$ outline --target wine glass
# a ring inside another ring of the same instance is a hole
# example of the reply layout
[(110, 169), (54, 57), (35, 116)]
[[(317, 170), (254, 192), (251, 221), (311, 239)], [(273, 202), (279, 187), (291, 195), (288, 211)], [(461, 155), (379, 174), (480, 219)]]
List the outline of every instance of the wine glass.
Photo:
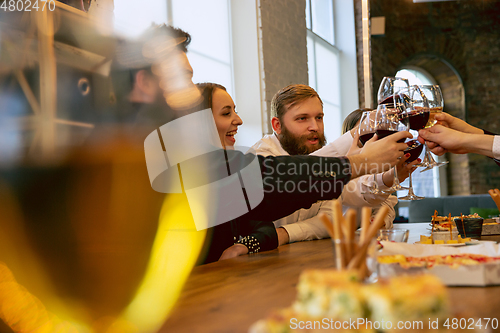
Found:
[(378, 104), (387, 104), (391, 105), (394, 103), (393, 98), (394, 94), (398, 92), (402, 89), (409, 87), (409, 83), (408, 79), (399, 77), (384, 77), (380, 84), (379, 89), (377, 95)]
[[(359, 139), (362, 145), (366, 145), (364, 144), (373, 137), (376, 131), (376, 110), (371, 111), (366, 111), (362, 113), (358, 127)], [(373, 184), (370, 189), (370, 193), (374, 194), (378, 194), (383, 192), (378, 188), (378, 186), (374, 175), (374, 180)]]
[(375, 122), (376, 111), (374, 110), (372, 111), (367, 111), (363, 112), (358, 126), (359, 138), (360, 142), (364, 145), (366, 142), (372, 138), (376, 131), (376, 120)]
[[(408, 125), (411, 131), (410, 132), (418, 131), (426, 126), (429, 118), (430, 112), (426, 96), (423, 93), (419, 86), (415, 85), (401, 90), (394, 98), (396, 107), (401, 111), (408, 120)], [(423, 145), (415, 139), (406, 142), (409, 148), (405, 149), (405, 154), (410, 153), (410, 157), (406, 161), (406, 163), (410, 163), (417, 159), (423, 149)], [(409, 179), (409, 193), (404, 197), (398, 198), (402, 200), (420, 200), (424, 198), (414, 194), (412, 184), (412, 175), (410, 172)]]
[[(426, 128), (432, 127), (436, 123), (435, 116), (436, 113), (442, 112), (444, 105), (444, 101), (440, 87), (437, 85), (421, 85), (420, 88), (423, 94), (426, 96), (430, 110), (429, 119), (425, 127)], [(432, 156), (428, 147), (427, 143), (425, 143), (425, 156), (423, 162), (419, 166), (426, 167), (421, 172), (429, 170), (435, 167), (439, 167), (444, 165), (448, 163), (448, 161), (442, 162), (436, 162)]]
[[(423, 150), (424, 145), (422, 144), (414, 137), (415, 138), (407, 142), (408, 147), (404, 152), (405, 154), (410, 153), (410, 157), (406, 160), (406, 163), (410, 163), (417, 159)], [(410, 173), (409, 176), (409, 188), (408, 193), (406, 196), (398, 198), (401, 200), (420, 200), (425, 198), (415, 195), (412, 185), (412, 173)]]
[[(376, 121), (376, 125), (375, 123), (377, 137), (380, 139), (400, 131), (408, 131), (408, 118), (404, 116), (395, 108), (393, 103), (392, 107), (388, 104), (381, 104), (378, 105), (375, 117)], [(408, 189), (408, 188), (401, 186), (401, 185), (397, 176), (397, 170), (395, 165), (393, 168), (394, 174), (394, 178), (393, 185), (388, 189), (383, 192), (387, 193), (391, 193), (399, 190)]]

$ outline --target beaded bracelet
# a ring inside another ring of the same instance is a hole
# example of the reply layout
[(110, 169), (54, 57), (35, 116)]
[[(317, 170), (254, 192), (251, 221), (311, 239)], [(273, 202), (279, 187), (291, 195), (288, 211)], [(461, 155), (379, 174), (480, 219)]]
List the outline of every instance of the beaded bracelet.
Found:
[(259, 252), (260, 248), (260, 244), (256, 238), (252, 236), (248, 236), (242, 237), (240, 235), (240, 239), (234, 244), (240, 244), (245, 245), (248, 249), (248, 253), (250, 254)]

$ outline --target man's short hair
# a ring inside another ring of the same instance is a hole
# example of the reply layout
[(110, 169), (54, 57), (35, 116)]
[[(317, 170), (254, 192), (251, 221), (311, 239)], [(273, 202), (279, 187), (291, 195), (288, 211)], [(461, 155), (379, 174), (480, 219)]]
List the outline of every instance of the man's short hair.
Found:
[(317, 92), (309, 86), (301, 84), (293, 84), (285, 87), (278, 91), (273, 97), (271, 103), (271, 117), (277, 117), (281, 122), (284, 115), (289, 107), (313, 97), (317, 97), (323, 107), (323, 103)]

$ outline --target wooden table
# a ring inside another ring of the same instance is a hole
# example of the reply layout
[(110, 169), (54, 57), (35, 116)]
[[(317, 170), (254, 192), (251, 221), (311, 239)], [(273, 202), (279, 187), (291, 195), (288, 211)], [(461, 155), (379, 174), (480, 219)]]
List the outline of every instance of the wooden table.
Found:
[[(177, 303), (169, 318), (162, 328), (160, 332), (247, 332), (252, 323), (267, 316), (271, 310), (290, 306), (296, 297), (296, 286), (300, 273), (305, 269), (316, 269), (334, 268), (331, 239), (329, 239), (288, 244), (272, 251), (243, 256), (206, 265), (196, 267), (191, 274)], [(448, 287), (453, 313), (460, 314), (466, 317), (497, 318), (500, 322), (500, 286), (478, 288), (468, 287)], [(421, 232), (425, 233), (429, 224), (420, 223), (395, 225), (396, 228), (410, 228), (410, 242), (417, 241)], [(500, 236), (496, 236), (496, 240), (500, 240)], [(494, 239), (492, 235), (488, 239)]]

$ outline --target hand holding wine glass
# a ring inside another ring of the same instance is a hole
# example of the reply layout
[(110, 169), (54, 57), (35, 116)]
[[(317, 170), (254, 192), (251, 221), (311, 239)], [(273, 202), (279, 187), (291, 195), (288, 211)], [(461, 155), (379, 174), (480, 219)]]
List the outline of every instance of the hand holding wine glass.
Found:
[[(421, 92), (427, 101), (430, 110), (429, 119), (425, 127), (426, 128), (432, 127), (437, 122), (436, 115), (441, 114), (444, 106), (444, 102), (441, 90), (438, 85), (423, 85), (419, 86)], [(432, 156), (428, 147), (425, 143), (425, 151), (426, 149), (424, 160), (420, 166), (424, 166), (426, 168), (420, 172), (423, 172), (429, 170), (435, 167), (439, 167), (444, 165), (449, 162), (436, 162)]]
[(474, 134), (484, 134), (484, 130), (473, 126), (469, 124), (463, 120), (455, 117), (445, 112), (435, 114), (435, 119), (437, 120), (436, 124), (439, 124), (446, 127), (456, 130), (460, 132)]
[[(425, 127), (428, 122), (430, 114), (430, 110), (427, 99), (423, 93), (419, 86), (412, 86), (402, 90), (397, 94), (395, 96), (395, 103), (398, 109), (401, 110), (408, 121), (409, 127), (413, 130), (417, 131)], [(411, 163), (416, 160), (423, 150), (423, 145), (418, 140), (414, 139), (407, 142), (408, 147), (404, 152), (411, 155), (406, 162)], [(409, 191), (407, 196), (399, 198), (402, 200), (419, 200), (424, 198), (414, 194), (412, 184), (412, 176), (410, 172), (409, 179)]]

